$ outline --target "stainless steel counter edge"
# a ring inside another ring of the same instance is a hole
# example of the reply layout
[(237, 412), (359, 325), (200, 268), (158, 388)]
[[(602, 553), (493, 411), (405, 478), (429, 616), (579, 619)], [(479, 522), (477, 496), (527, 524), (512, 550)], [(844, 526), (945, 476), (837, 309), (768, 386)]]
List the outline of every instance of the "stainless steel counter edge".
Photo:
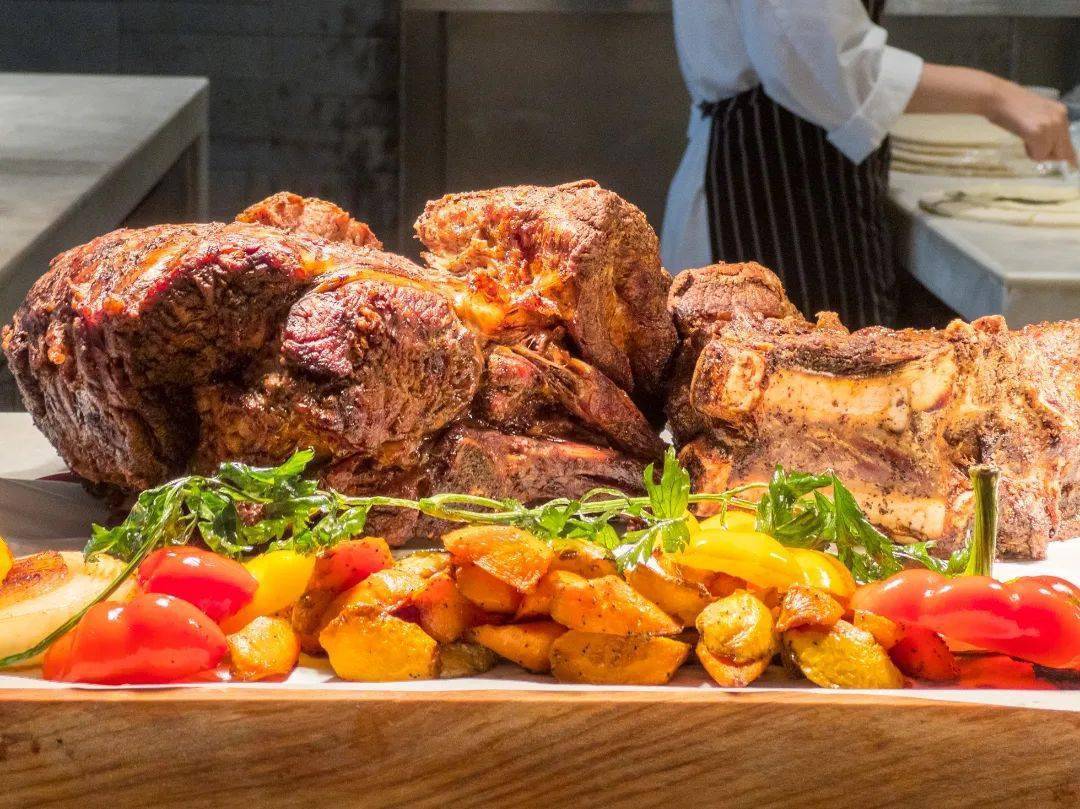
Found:
[[(408, 12), (440, 12), (457, 13), (480, 12), (509, 13), (611, 13), (632, 14), (671, 13), (671, 0), (402, 0), (402, 10)], [(1080, 17), (1080, 0), (889, 0), (885, 13), (894, 16), (994, 16), (1017, 17)]]

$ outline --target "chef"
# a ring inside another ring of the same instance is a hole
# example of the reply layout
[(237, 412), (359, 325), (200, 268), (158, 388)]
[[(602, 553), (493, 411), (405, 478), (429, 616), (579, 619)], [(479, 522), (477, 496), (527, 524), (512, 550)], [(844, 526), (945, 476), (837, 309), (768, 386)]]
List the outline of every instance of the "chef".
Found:
[(836, 311), (848, 327), (891, 323), (896, 308), (896, 283), (884, 211), (889, 160), (887, 132), (903, 111), (978, 113), (1021, 137), (1032, 160), (1075, 160), (1064, 106), (983, 71), (925, 63), (917, 55), (886, 45), (887, 32), (877, 24), (885, 0), (708, 0), (676, 0), (673, 6), (678, 57), (692, 100), (688, 147), (669, 191), (662, 236), (664, 265), (673, 272), (718, 261), (756, 260), (778, 272), (792, 301), (808, 316), (823, 310)]

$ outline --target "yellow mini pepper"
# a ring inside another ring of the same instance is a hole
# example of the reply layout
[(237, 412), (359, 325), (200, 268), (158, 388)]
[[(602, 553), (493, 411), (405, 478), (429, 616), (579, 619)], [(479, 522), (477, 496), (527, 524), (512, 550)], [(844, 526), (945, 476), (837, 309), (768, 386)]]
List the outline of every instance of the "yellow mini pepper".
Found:
[(855, 589), (854, 578), (838, 558), (820, 551), (800, 548), (787, 548), (771, 536), (745, 527), (753, 517), (745, 512), (730, 511), (723, 522), (718, 516), (708, 518), (696, 526), (685, 549), (669, 556), (679, 565), (696, 569), (724, 573), (744, 580), (760, 588), (774, 588), (784, 592), (794, 584), (804, 584), (826, 590), (843, 599), (849, 598)]
[(295, 603), (305, 591), (316, 561), (316, 555), (304, 555), (292, 550), (283, 549), (264, 553), (245, 562), (244, 566), (259, 584), (251, 602), (239, 612), (225, 621), (222, 628), (228, 633), (240, 630), (256, 617), (272, 615)]
[(9, 548), (3, 538), (0, 538), (0, 582), (2, 582), (13, 565), (13, 557)]

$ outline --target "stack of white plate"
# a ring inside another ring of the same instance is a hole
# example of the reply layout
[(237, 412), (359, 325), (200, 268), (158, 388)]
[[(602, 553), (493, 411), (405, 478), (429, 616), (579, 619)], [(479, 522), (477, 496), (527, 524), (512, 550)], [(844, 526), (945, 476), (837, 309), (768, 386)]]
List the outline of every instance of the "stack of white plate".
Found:
[(979, 115), (955, 114), (905, 114), (899, 119), (891, 131), (893, 169), (910, 173), (986, 177), (1031, 177), (1046, 174), (1045, 169), (1025, 156), (1023, 141)]

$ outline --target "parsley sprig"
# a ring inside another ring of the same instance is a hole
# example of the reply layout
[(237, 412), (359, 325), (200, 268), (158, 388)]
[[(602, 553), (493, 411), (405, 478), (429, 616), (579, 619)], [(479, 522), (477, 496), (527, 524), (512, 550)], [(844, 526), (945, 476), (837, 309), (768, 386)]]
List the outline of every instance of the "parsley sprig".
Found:
[(968, 543), (946, 560), (931, 556), (932, 542), (896, 543), (872, 524), (858, 505), (853, 495), (834, 473), (815, 475), (788, 471), (778, 465), (762, 497), (757, 504), (756, 528), (788, 546), (826, 550), (831, 548), (852, 573), (857, 581), (864, 582), (885, 578), (913, 564), (949, 575), (958, 575), (967, 565)]

